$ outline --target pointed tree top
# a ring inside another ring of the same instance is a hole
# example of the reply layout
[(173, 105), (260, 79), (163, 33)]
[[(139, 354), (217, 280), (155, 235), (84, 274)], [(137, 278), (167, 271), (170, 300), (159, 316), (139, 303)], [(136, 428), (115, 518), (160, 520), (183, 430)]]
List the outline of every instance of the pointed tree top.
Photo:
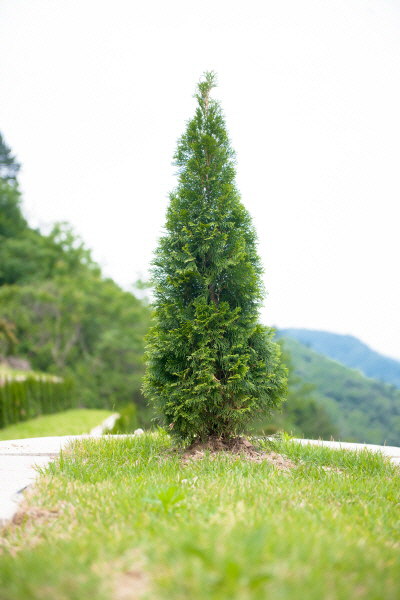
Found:
[(201, 105), (205, 107), (206, 113), (208, 113), (209, 97), (211, 90), (215, 87), (217, 87), (217, 74), (213, 71), (207, 71), (203, 73), (204, 81), (200, 80), (197, 87), (198, 92), (195, 96)]

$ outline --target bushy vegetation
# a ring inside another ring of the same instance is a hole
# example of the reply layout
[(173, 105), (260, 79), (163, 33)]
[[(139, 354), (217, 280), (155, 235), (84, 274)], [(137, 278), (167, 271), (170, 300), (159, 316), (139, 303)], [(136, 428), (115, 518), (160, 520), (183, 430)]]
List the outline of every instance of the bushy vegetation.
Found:
[(72, 375), (76, 381), (77, 400), (82, 406), (107, 407), (131, 401), (143, 402), (139, 389), (143, 372), (142, 357), (144, 347), (143, 337), (149, 327), (150, 309), (128, 292), (124, 292), (111, 280), (104, 280), (97, 269), (81, 267), (78, 272), (71, 272), (34, 283), (6, 285), (0, 287), (0, 301), (3, 318), (15, 324), (15, 333), (19, 340), (18, 353), (28, 358), (33, 367), (42, 371), (63, 376)]
[(289, 351), (296, 376), (300, 377), (303, 381), (314, 385), (313, 397), (326, 412), (337, 428), (341, 440), (400, 446), (400, 391), (392, 385), (366, 378), (359, 371), (347, 368), (336, 362), (316, 353), (293, 339), (284, 338), (284, 348)]
[(40, 415), (55, 413), (71, 408), (76, 407), (76, 397), (73, 382), (70, 377), (63, 380), (56, 380), (49, 378), (43, 378), (27, 375), (21, 380), (4, 379), (0, 381), (0, 428), (36, 417)]
[(243, 432), (255, 415), (264, 417), (280, 405), (286, 392), (286, 372), (280, 361), (280, 348), (272, 341), (273, 329), (258, 324), (259, 312), (264, 293), (261, 277), (262, 270), (256, 248), (256, 234), (249, 214), (241, 202), (235, 183), (234, 153), (230, 145), (221, 108), (218, 102), (210, 98), (210, 93), (215, 84), (215, 75), (207, 72), (197, 88), (197, 109), (180, 140), (174, 157), (178, 172), (178, 184), (171, 196), (167, 212), (166, 233), (161, 239), (155, 254), (153, 275), (155, 286), (155, 323), (147, 337), (146, 370), (143, 390), (173, 435), (185, 440), (199, 437), (203, 439), (213, 436), (228, 438)]
[(113, 281), (104, 277), (81, 240), (67, 224), (56, 224), (48, 236), (29, 227), (21, 211), (21, 198), (16, 177), (18, 172), (15, 161), (1, 137), (0, 152), (1, 161), (0, 203), (0, 354), (16, 353), (29, 360), (33, 369), (75, 380), (75, 402), (86, 407), (109, 408), (134, 401), (141, 409), (141, 419), (148, 425), (151, 417), (140, 390), (144, 368), (142, 362), (144, 347), (143, 338), (150, 325), (150, 309), (145, 301), (138, 300), (133, 293), (123, 290)]
[(41, 600), (46, 597), (72, 600), (124, 598), (148, 598), (160, 600), (262, 600), (266, 598), (321, 600), (378, 599), (397, 600), (400, 594), (400, 573), (398, 562), (400, 488), (398, 470), (379, 455), (363, 451), (358, 453), (303, 446), (289, 442), (278, 442), (275, 449), (294, 462), (295, 467), (283, 472), (266, 462), (257, 463), (223, 453), (186, 462), (175, 452), (169, 435), (146, 435), (135, 439), (86, 440), (76, 444), (48, 469), (19, 519), (20, 524), (3, 532), (0, 574), (2, 600)]
[(317, 386), (304, 380), (297, 374), (290, 354), (281, 338), (278, 342), (282, 349), (282, 362), (289, 370), (287, 400), (283, 403), (281, 411), (273, 411), (271, 418), (255, 421), (254, 428), (255, 433), (272, 434), (282, 430), (296, 437), (303, 437), (309, 439), (324, 439), (339, 438), (339, 429), (325, 407), (317, 399), (315, 394)]

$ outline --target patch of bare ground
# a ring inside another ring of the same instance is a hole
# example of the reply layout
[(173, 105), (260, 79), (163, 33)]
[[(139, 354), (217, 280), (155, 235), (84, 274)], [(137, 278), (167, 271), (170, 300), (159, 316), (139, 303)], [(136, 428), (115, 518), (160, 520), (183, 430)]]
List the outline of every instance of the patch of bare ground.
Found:
[(214, 456), (218, 453), (223, 452), (232, 455), (239, 455), (246, 460), (259, 463), (264, 462), (268, 462), (280, 470), (287, 471), (295, 467), (295, 463), (286, 457), (275, 452), (265, 452), (257, 449), (250, 441), (243, 437), (238, 437), (226, 440), (218, 438), (210, 437), (206, 442), (196, 441), (183, 451), (182, 462), (186, 464), (191, 461), (201, 460), (207, 454)]
[(12, 525), (19, 526), (24, 524), (28, 524), (33, 522), (37, 525), (42, 525), (54, 520), (59, 516), (60, 512), (60, 508), (56, 508), (48, 509), (42, 507), (36, 506), (31, 506), (27, 505), (25, 506), (21, 506), (15, 514), (12, 520)]
[(113, 561), (105, 563), (99, 563), (92, 566), (92, 570), (99, 575), (106, 578), (111, 584), (111, 596), (112, 600), (140, 600), (145, 595), (149, 595), (149, 579), (145, 567), (145, 560), (142, 554), (136, 549), (135, 549)]
[(343, 474), (344, 472), (343, 470), (337, 467), (327, 466), (322, 466), (321, 469), (326, 472), (328, 472), (330, 471), (337, 474)]
[(138, 600), (144, 596), (144, 594), (148, 592), (148, 586), (145, 574), (140, 568), (133, 568), (117, 574), (114, 579), (113, 600)]
[(10, 522), (0, 529), (0, 556), (3, 551), (7, 550), (14, 555), (25, 546), (34, 547), (43, 540), (41, 532), (44, 528), (52, 527), (56, 523), (58, 518), (67, 512), (74, 524), (74, 508), (72, 504), (65, 502), (58, 503), (55, 507), (48, 508), (38, 505), (32, 504), (32, 496), (36, 490), (32, 490), (21, 503), (17, 511)]

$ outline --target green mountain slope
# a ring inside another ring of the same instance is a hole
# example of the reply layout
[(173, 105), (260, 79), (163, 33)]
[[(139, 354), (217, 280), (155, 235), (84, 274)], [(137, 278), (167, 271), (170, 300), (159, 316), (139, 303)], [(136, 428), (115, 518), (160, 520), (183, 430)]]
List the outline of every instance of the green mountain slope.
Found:
[(314, 384), (317, 389), (312, 393), (316, 399), (326, 410), (338, 427), (340, 439), (344, 441), (354, 441), (364, 443), (395, 445), (400, 445), (400, 391), (393, 386), (364, 377), (360, 372), (346, 367), (317, 353), (289, 337), (284, 337), (285, 348), (290, 352), (296, 374), (306, 382)]
[(340, 362), (345, 366), (361, 370), (364, 375), (396, 386), (400, 389), (400, 361), (384, 356), (372, 350), (366, 345), (356, 338), (349, 335), (342, 335), (323, 331), (293, 328), (280, 330), (277, 335), (292, 338), (309, 347), (318, 353)]

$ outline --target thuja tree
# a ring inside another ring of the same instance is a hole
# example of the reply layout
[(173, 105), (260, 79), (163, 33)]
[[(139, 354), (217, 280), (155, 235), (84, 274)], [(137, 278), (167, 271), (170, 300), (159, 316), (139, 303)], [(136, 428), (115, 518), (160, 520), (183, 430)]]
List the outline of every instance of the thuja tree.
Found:
[(262, 269), (256, 248), (256, 234), (249, 214), (242, 204), (235, 183), (235, 155), (230, 145), (223, 114), (218, 102), (210, 98), (210, 93), (215, 84), (215, 73), (207, 73), (198, 85), (196, 97), (198, 104), (194, 118), (188, 122), (186, 130), (178, 142), (174, 163), (178, 168), (178, 186), (171, 194), (167, 211), (166, 234), (160, 239), (153, 263), (153, 279), (155, 286), (155, 323), (147, 336), (146, 369), (143, 390), (174, 435), (185, 440), (215, 436), (226, 439), (244, 432), (247, 425), (258, 415), (263, 417), (279, 406), (286, 391), (286, 372), (280, 361), (280, 348), (273, 340), (273, 330), (258, 323), (259, 310), (264, 294), (261, 278)]

